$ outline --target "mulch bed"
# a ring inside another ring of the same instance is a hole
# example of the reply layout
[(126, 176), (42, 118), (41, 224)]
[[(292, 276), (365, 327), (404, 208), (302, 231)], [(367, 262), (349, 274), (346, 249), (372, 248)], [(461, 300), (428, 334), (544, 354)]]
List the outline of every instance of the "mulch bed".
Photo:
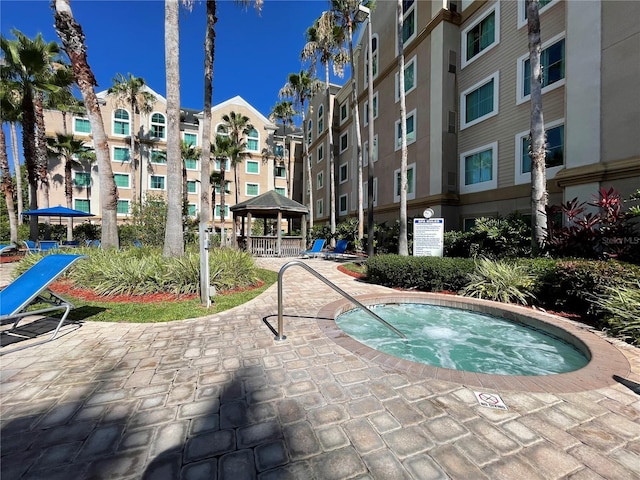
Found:
[[(68, 295), (85, 301), (109, 303), (156, 303), (191, 300), (200, 298), (198, 294), (185, 294), (157, 293), (141, 295), (120, 294), (116, 295), (102, 296), (89, 289), (84, 289), (77, 287), (71, 280), (60, 280), (53, 283), (50, 288), (55, 293), (61, 295)], [(250, 287), (221, 291), (217, 292), (217, 295), (226, 295), (255, 289), (264, 285), (264, 282), (260, 281), (255, 285)]]

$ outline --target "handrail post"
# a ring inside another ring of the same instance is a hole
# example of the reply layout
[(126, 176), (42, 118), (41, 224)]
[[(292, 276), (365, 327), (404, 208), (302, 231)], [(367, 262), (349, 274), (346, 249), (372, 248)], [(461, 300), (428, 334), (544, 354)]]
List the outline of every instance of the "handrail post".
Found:
[(287, 263), (281, 268), (278, 274), (278, 330), (275, 339), (280, 340), (287, 339), (284, 334), (283, 305), (282, 299), (283, 277), (285, 270), (292, 266), (298, 265), (302, 267), (312, 274), (317, 278), (340, 294), (348, 300), (367, 313), (402, 338), (406, 340), (406, 336), (396, 328), (383, 319), (353, 297), (338, 287), (326, 278), (317, 272), (305, 263), (298, 260), (294, 260)]

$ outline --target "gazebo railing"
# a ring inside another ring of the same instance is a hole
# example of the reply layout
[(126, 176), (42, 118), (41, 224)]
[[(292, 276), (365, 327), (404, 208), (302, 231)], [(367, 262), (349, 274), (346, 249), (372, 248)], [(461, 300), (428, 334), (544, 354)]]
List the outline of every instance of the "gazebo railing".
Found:
[(303, 240), (301, 236), (290, 236), (282, 237), (280, 241), (280, 248), (278, 251), (278, 238), (274, 236), (252, 236), (247, 239), (247, 251), (253, 256), (278, 257), (287, 257), (298, 256), (303, 249), (302, 244)]

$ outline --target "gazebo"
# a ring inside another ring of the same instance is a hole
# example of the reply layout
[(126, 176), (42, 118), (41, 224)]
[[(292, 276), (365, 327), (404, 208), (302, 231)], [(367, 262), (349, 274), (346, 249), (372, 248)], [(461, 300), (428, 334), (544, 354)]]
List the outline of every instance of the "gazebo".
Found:
[[(272, 190), (263, 194), (232, 206), (230, 210), (233, 214), (234, 225), (238, 224), (237, 218), (241, 219), (240, 233), (237, 237), (237, 243), (255, 256), (270, 256), (279, 257), (296, 256), (306, 249), (306, 216), (309, 212), (307, 207)], [(253, 218), (264, 219), (276, 219), (276, 232), (268, 235), (266, 224), (262, 236), (251, 236), (251, 224)], [(301, 225), (301, 236), (282, 235), (281, 227), (283, 218), (288, 220), (288, 233), (291, 234), (291, 224), (293, 219), (300, 219)]]

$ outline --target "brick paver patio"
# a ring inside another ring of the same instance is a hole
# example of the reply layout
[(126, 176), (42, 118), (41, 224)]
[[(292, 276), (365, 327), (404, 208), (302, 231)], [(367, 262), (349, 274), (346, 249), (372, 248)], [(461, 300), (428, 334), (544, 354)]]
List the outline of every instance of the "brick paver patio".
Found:
[[(278, 341), (262, 319), (277, 325), (277, 290), (275, 285), (253, 301), (235, 309), (210, 317), (158, 324), (111, 324), (86, 322), (79, 328), (67, 328), (66, 333), (52, 342), (1, 356), (1, 479), (257, 479), (484, 479), (640, 479), (640, 350), (613, 340), (616, 349), (626, 360), (616, 379), (565, 391), (557, 381), (554, 392), (497, 382), (490, 385), (489, 393), (499, 394), (509, 408), (505, 411), (480, 406), (473, 392), (481, 388), (433, 375), (368, 358), (333, 340), (324, 330), (326, 306), (341, 297), (301, 268), (290, 268), (284, 275), (284, 306), (287, 340)], [(389, 289), (360, 282), (337, 271), (335, 262), (313, 259), (304, 261), (353, 296), (390, 294)], [(259, 259), (259, 264), (277, 271), (287, 259)]]

